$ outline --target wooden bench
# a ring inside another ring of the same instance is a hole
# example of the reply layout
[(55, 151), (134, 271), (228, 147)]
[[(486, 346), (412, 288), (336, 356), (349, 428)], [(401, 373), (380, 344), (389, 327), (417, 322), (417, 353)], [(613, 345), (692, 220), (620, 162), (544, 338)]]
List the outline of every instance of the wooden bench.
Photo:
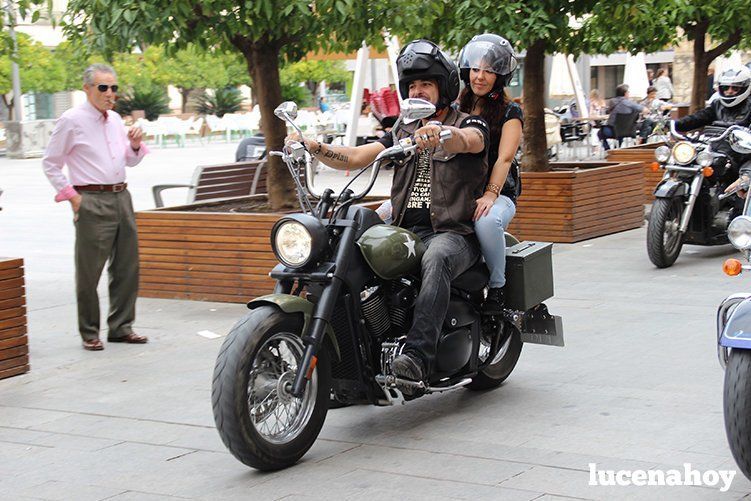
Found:
[(188, 188), (187, 204), (191, 203), (222, 198), (254, 195), (267, 192), (266, 160), (254, 160), (245, 162), (196, 167), (191, 184), (167, 184), (153, 186), (152, 190), (156, 207), (160, 208), (165, 206), (161, 194), (165, 190), (175, 188)]

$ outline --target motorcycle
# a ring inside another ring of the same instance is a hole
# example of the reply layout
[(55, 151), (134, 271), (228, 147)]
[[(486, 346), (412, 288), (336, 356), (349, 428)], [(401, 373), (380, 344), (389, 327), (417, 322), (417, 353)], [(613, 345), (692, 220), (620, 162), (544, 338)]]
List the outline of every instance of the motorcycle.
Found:
[(665, 268), (674, 264), (684, 244), (704, 245), (708, 246), (726, 244), (728, 224), (741, 212), (741, 204), (735, 200), (720, 196), (728, 185), (737, 178), (738, 169), (736, 160), (727, 152), (717, 151), (717, 146), (726, 139), (735, 152), (736, 135), (748, 130), (736, 125), (727, 127), (722, 126), (706, 127), (702, 134), (692, 139), (675, 131), (675, 123), (670, 121), (671, 138), (680, 139), (671, 146), (660, 146), (655, 150), (656, 168), (664, 168), (665, 174), (654, 190), (655, 199), (650, 214), (646, 238), (648, 257), (657, 268)]
[[(260, 470), (275, 470), (293, 465), (315, 442), (331, 404), (392, 405), (429, 394), (464, 388), (483, 390), (498, 387), (513, 371), (525, 342), (563, 346), (562, 318), (549, 314), (543, 301), (553, 296), (551, 243), (519, 242), (508, 234), (507, 299), (503, 315), (482, 315), (481, 310), (489, 275), (484, 263), (478, 263), (451, 283), (451, 298), (437, 347), (436, 368), (426, 381), (417, 382), (396, 378), (390, 365), (402, 351), (420, 286), (420, 259), (426, 247), (414, 233), (385, 223), (369, 207), (354, 204), (372, 189), (382, 163), (409, 161), (417, 148), (409, 138), (398, 141), (394, 133), (394, 146), (383, 150), (369, 167), (371, 174), (366, 187), (356, 195), (347, 185), (338, 196), (330, 188), (318, 193), (311, 183), (311, 157), (300, 142), (287, 143), (282, 152), (270, 152), (283, 158), (295, 181), (302, 212), (282, 217), (271, 230), (271, 245), (280, 263), (269, 273), (277, 282), (274, 293), (251, 300), (247, 305), (251, 311), (235, 324), (219, 351), (213, 376), (212, 401), (215, 424), (225, 445), (240, 462)], [(434, 115), (435, 107), (420, 99), (405, 99), (395, 130), (406, 120), (412, 121)], [(296, 104), (286, 101), (274, 113), (295, 128)]]
[[(745, 476), (751, 480), (751, 390), (751, 293), (738, 293), (729, 296), (720, 304), (717, 314), (717, 344), (719, 362), (725, 371), (723, 398), (723, 407), (726, 433), (730, 449), (737, 464)], [(728, 237), (733, 246), (741, 251), (747, 262), (751, 261), (751, 198), (746, 196), (742, 214), (731, 222), (728, 229)], [(751, 266), (736, 259), (727, 259), (723, 265), (723, 269), (728, 276), (736, 276), (747, 270), (751, 270)], [(751, 154), (751, 132), (745, 132), (742, 144)], [(735, 190), (748, 191), (749, 183), (746, 178)]]

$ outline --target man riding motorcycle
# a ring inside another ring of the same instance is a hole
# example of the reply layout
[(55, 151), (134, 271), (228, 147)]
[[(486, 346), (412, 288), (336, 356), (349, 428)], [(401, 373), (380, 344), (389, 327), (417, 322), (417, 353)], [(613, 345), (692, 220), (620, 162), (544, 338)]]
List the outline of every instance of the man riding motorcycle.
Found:
[[(396, 60), (401, 96), (425, 99), (436, 106), (435, 116), (399, 128), (396, 139), (413, 138), (420, 153), (401, 165), (395, 165), (391, 194), (393, 224), (406, 228), (419, 236), (427, 247), (421, 263), (422, 286), (416, 299), (413, 322), (403, 351), (392, 363), (393, 373), (399, 377), (414, 381), (425, 380), (434, 366), (438, 339), (450, 298), (450, 282), (472, 266), (480, 254), (473, 227), (474, 201), (482, 195), (488, 167), (487, 160), (488, 126), (482, 118), (461, 113), (450, 107), (459, 94), (459, 70), (455, 63), (435, 43), (425, 40), (415, 40), (404, 47)], [(302, 138), (309, 152), (330, 167), (343, 170), (367, 166), (384, 149), (393, 145), (393, 136), (387, 135), (377, 142), (354, 147), (338, 147)], [(451, 130), (451, 138), (441, 144), (439, 137), (443, 130)], [(402, 388), (404, 394), (411, 394), (412, 388)], [(296, 134), (289, 138), (300, 140)]]

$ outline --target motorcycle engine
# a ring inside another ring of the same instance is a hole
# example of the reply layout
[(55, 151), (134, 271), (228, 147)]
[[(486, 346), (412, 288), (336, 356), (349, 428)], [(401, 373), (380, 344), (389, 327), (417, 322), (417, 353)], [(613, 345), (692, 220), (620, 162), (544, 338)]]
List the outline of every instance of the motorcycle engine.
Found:
[(389, 283), (383, 286), (377, 286), (366, 289), (361, 293), (361, 305), (365, 322), (370, 333), (376, 338), (388, 337), (390, 330), (397, 337), (402, 336), (411, 324), (411, 309), (417, 296), (417, 286), (411, 281), (403, 277), (401, 280)]

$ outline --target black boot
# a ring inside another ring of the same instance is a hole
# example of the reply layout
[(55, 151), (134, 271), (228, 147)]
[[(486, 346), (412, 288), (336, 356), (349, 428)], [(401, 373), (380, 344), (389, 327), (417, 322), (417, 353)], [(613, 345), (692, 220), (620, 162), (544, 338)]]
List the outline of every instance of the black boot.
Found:
[[(418, 382), (422, 382), (427, 376), (422, 360), (417, 356), (406, 352), (396, 356), (392, 363), (392, 371), (397, 378)], [(424, 391), (415, 387), (397, 382), (397, 387), (402, 393), (406, 401), (410, 400), (418, 397), (422, 395)]]
[(486, 299), (482, 307), (482, 313), (489, 315), (498, 315), (503, 313), (504, 299), (504, 293), (502, 288), (489, 288)]

